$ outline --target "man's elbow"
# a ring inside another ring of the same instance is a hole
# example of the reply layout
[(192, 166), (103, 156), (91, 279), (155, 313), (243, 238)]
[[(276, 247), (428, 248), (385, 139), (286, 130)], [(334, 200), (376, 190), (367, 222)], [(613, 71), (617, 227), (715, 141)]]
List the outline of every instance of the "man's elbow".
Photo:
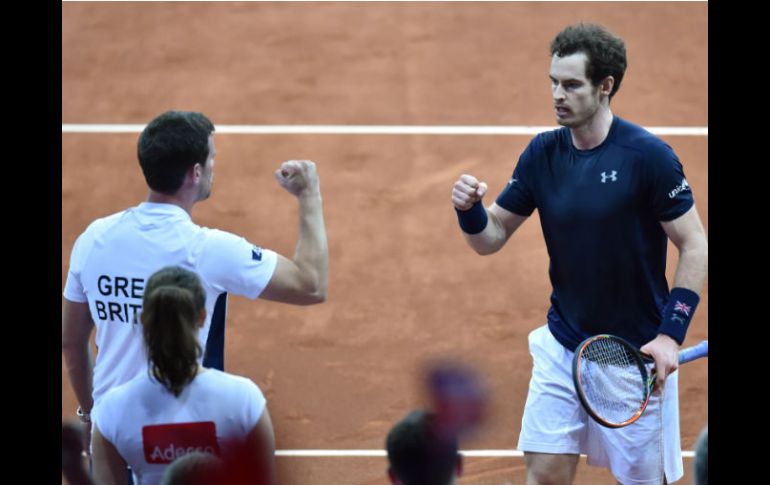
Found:
[(326, 301), (326, 292), (322, 293), (304, 293), (300, 296), (290, 300), (285, 301), (288, 303), (292, 303), (296, 305), (307, 306), (314, 305), (322, 303)]
[(475, 247), (473, 248), (479, 255), (484, 256), (493, 254), (497, 252), (499, 248), (495, 248), (486, 246), (482, 247)]
[(311, 302), (310, 304), (317, 304), (324, 303), (327, 298), (327, 284), (323, 284), (317, 286), (310, 296)]
[(308, 305), (320, 304), (325, 302), (327, 298), (327, 294), (325, 290), (321, 292), (317, 292), (310, 295), (309, 296)]
[(493, 244), (476, 242), (470, 244), (471, 248), (478, 254), (482, 256), (490, 255), (496, 253), (503, 246), (500, 244)]
[(501, 240), (486, 238), (472, 236), (466, 234), (466, 240), (469, 246), (478, 254), (484, 256), (496, 253), (503, 245), (505, 241)]
[(310, 305), (319, 304), (325, 302), (327, 298), (327, 284), (324, 282), (313, 281), (305, 286), (300, 304), (305, 305)]

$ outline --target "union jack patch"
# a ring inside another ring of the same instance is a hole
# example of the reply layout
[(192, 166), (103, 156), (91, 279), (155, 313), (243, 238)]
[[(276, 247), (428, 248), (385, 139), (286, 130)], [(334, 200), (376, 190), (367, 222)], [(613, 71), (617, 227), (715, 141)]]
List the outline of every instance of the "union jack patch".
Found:
[(691, 307), (691, 306), (685, 304), (677, 300), (674, 306), (674, 311), (678, 311), (688, 316), (690, 315)]

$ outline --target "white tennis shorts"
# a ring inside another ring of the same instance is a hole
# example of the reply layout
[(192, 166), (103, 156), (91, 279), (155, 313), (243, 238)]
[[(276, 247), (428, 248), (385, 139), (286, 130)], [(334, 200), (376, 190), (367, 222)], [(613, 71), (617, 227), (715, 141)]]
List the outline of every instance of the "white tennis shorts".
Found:
[(573, 384), (571, 369), (574, 353), (561, 345), (553, 336), (546, 325), (529, 333), (529, 348), (534, 364), (517, 448), (522, 451), (556, 454), (585, 454), (589, 465), (606, 467), (622, 485), (662, 485), (664, 470), (669, 484), (683, 477), (680, 438), (678, 404), (678, 371), (667, 378), (663, 394), (654, 392), (644, 413), (635, 423), (622, 428), (612, 429), (601, 426), (590, 417), (581, 405)]

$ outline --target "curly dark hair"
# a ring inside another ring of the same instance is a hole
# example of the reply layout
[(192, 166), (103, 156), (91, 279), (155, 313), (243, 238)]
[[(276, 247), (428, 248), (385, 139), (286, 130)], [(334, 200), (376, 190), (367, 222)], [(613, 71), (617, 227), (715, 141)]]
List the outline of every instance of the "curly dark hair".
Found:
[(627, 65), (625, 45), (622, 39), (613, 34), (600, 25), (587, 23), (582, 23), (566, 27), (553, 39), (550, 45), (551, 56), (556, 55), (562, 57), (582, 52), (587, 55), (586, 76), (595, 87), (608, 76), (612, 76), (615, 80), (610, 96), (610, 100), (620, 87)]

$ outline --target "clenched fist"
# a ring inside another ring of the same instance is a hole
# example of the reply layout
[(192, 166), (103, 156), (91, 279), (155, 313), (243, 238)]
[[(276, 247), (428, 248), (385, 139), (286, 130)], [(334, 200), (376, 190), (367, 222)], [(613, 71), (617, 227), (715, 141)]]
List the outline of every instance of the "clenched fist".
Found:
[(464, 174), (454, 183), (452, 195), (452, 201), (456, 209), (463, 211), (469, 209), (477, 202), (481, 201), (487, 190), (487, 184), (484, 182), (479, 182), (473, 175)]
[(275, 171), (275, 176), (279, 184), (290, 193), (298, 197), (303, 196), (313, 196), (320, 195), (320, 186), (315, 163), (308, 160), (289, 160), (281, 164), (280, 168)]

